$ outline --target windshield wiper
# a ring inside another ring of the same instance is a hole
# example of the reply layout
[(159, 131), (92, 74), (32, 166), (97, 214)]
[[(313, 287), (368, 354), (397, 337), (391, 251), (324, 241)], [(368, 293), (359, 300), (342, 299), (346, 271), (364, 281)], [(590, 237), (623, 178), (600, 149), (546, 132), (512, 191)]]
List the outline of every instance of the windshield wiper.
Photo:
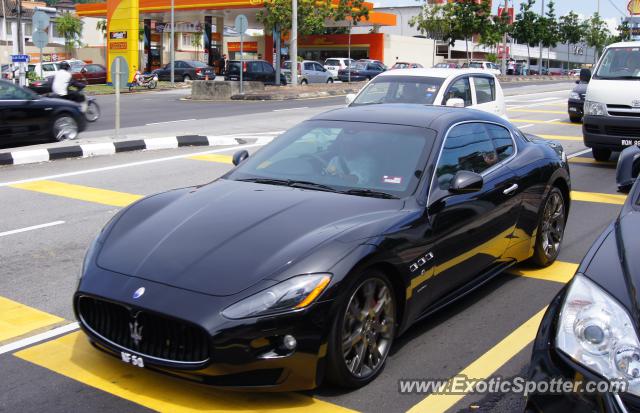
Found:
[(304, 189), (310, 189), (326, 191), (333, 192), (338, 192), (335, 188), (325, 185), (309, 181), (296, 180), (286, 179), (262, 178), (248, 178), (244, 179), (240, 179), (237, 181), (259, 183), (263, 184), (276, 185), (286, 186)]
[(341, 191), (341, 193), (345, 194), (361, 196), (365, 196), (372, 197), (388, 199), (398, 199), (398, 197), (391, 194), (385, 192), (368, 189), (350, 189), (345, 191)]

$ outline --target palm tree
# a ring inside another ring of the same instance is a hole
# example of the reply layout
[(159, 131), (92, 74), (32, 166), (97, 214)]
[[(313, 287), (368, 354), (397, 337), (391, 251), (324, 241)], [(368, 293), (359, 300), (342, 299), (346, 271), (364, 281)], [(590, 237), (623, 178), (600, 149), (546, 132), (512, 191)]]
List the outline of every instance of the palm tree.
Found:
[(96, 30), (97, 30), (102, 33), (104, 42), (104, 57), (106, 61), (107, 45), (107, 23), (106, 19), (102, 19), (97, 21), (96, 26)]

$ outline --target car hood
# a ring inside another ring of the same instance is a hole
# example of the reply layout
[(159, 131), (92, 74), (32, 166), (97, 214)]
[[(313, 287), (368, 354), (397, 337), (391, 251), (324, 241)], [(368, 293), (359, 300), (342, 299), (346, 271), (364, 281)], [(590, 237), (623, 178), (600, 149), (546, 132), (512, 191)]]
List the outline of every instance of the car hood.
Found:
[(637, 90), (640, 85), (640, 80), (612, 80), (592, 79), (588, 85), (586, 100), (608, 104), (625, 105), (635, 107), (633, 102), (639, 99)]
[(640, 332), (640, 254), (636, 253), (640, 250), (640, 239), (637, 235), (640, 225), (640, 212), (632, 211), (622, 215), (614, 224), (609, 227), (608, 232), (602, 236), (595, 252), (587, 267), (582, 271), (625, 306)]
[[(402, 208), (404, 201), (362, 197), (317, 191), (233, 181), (221, 179), (204, 186), (172, 191), (147, 198), (131, 206), (105, 230), (96, 262), (103, 269), (212, 295), (223, 296), (235, 294), (265, 279), (276, 276), (279, 272), (303, 259), (326, 242), (355, 227), (379, 219), (380, 214), (394, 213)], [(365, 231), (356, 231), (360, 237), (376, 236)], [(336, 263), (327, 261), (327, 269)]]

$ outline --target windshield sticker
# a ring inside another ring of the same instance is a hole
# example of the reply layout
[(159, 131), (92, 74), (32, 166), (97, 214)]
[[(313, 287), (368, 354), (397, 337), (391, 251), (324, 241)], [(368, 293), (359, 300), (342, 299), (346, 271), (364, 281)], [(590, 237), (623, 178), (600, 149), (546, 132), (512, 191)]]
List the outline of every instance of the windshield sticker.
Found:
[(392, 184), (401, 184), (402, 182), (402, 177), (390, 176), (385, 175), (384, 177), (383, 175), (383, 183)]

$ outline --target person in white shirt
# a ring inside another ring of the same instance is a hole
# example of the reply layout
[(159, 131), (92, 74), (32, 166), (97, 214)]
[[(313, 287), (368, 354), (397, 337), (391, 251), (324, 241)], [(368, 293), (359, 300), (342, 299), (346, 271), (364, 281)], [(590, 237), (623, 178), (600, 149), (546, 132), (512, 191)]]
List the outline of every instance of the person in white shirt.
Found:
[(60, 70), (57, 71), (53, 77), (52, 87), (51, 88), (53, 93), (64, 99), (75, 101), (80, 103), (84, 101), (84, 95), (77, 90), (70, 90), (68, 86), (73, 86), (79, 89), (84, 88), (85, 84), (74, 79), (73, 78), (70, 72), (70, 67), (69, 63), (63, 61), (60, 65)]

